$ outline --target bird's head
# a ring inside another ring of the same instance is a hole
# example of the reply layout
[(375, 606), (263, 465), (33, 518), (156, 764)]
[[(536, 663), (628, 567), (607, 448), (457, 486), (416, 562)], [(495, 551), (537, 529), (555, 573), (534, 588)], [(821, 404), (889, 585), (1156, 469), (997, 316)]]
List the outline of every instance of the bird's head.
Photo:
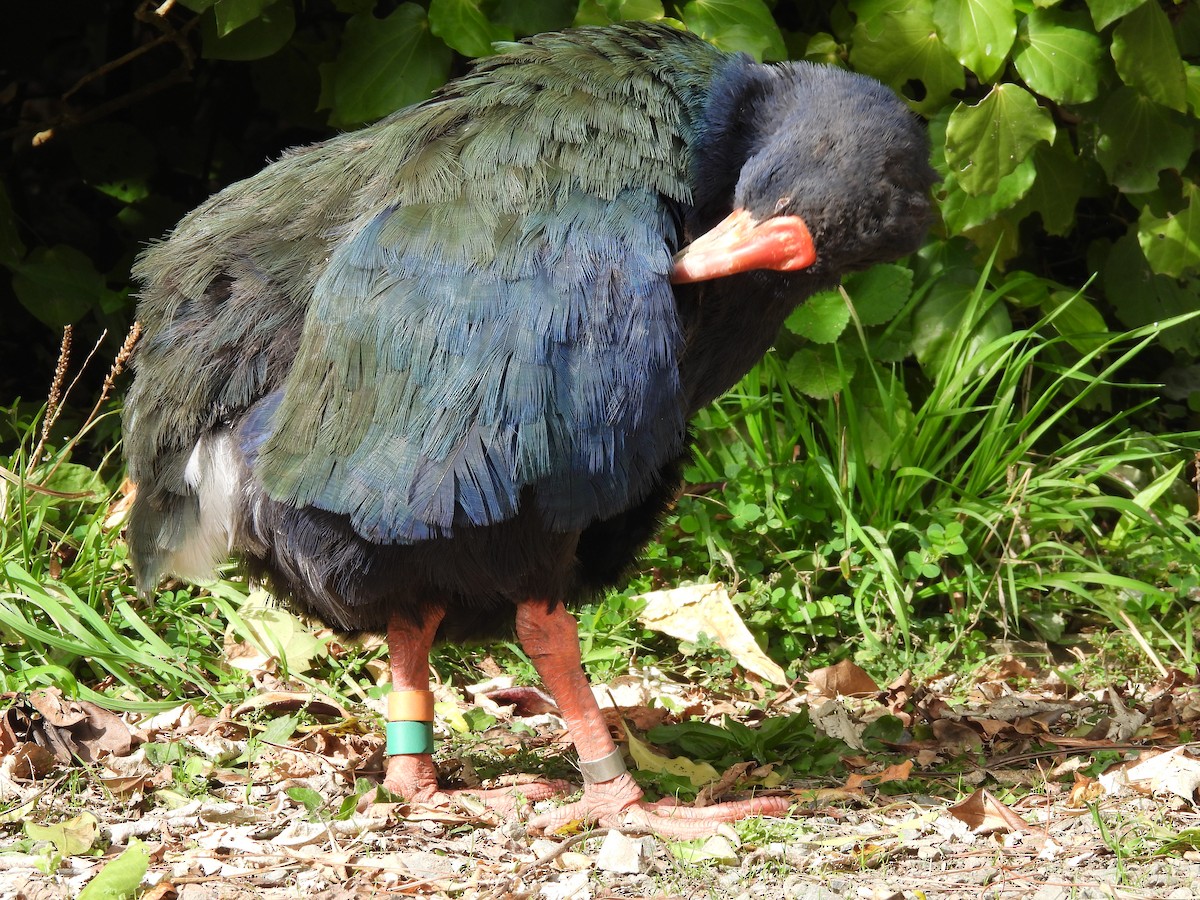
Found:
[(804, 271), (822, 281), (831, 281), (846, 272), (897, 258), (918, 249), (931, 215), (929, 194), (935, 175), (929, 164), (929, 142), (919, 121), (893, 92), (873, 79), (832, 67), (793, 63), (774, 67), (756, 66), (737, 100), (735, 118), (722, 129), (727, 141), (742, 148), (734, 156), (742, 163), (733, 190), (731, 213), (676, 254), (672, 282), (696, 282), (752, 270)]

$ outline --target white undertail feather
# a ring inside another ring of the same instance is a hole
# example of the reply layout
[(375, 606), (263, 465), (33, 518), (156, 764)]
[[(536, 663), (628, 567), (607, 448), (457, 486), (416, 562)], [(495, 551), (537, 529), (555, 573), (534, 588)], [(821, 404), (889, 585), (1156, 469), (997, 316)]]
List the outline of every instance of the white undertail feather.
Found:
[(184, 473), (184, 482), (199, 498), (199, 527), (189, 535), (185, 545), (166, 560), (166, 570), (189, 581), (210, 581), (215, 575), (215, 567), (230, 556), (235, 532), (235, 514), (242, 490), (239, 466), (230, 431), (211, 431), (199, 439), (187, 463)]

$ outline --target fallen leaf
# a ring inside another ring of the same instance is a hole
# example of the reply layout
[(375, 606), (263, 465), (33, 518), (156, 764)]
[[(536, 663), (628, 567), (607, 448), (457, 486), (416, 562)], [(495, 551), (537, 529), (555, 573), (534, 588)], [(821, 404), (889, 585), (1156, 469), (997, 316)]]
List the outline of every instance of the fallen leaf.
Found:
[(134, 839), (126, 850), (117, 857), (106, 864), (78, 895), (78, 900), (121, 900), (135, 895), (149, 867), (149, 853), (145, 844)]
[(25, 821), (25, 831), (28, 837), (35, 841), (46, 841), (52, 843), (61, 856), (76, 856), (90, 851), (99, 835), (99, 822), (95, 816), (86, 811), (70, 819), (51, 825), (39, 825), (30, 821)]
[(880, 693), (880, 688), (864, 670), (849, 660), (844, 660), (834, 665), (814, 670), (809, 673), (808, 679), (811, 689), (821, 696), (830, 698), (873, 695)]
[(693, 643), (703, 634), (728, 652), (744, 668), (773, 684), (788, 685), (789, 681), (783, 669), (762, 651), (738, 614), (724, 586), (720, 583), (695, 585), (646, 593), (637, 598), (646, 602), (639, 619), (647, 627)]
[(1017, 832), (1022, 833), (1038, 831), (1020, 816), (998, 800), (985, 789), (979, 789), (959, 803), (947, 808), (946, 812), (956, 819), (963, 822), (976, 834), (981, 834)]
[(692, 785), (699, 788), (717, 781), (721, 775), (708, 763), (698, 763), (684, 757), (669, 758), (654, 752), (650, 747), (630, 733), (627, 733), (628, 746), (630, 755), (639, 770), (657, 773), (665, 773), (688, 778)]
[(1191, 802), (1195, 800), (1196, 791), (1200, 784), (1200, 760), (1186, 754), (1184, 747), (1177, 747), (1139, 762), (1126, 771), (1127, 779), (1135, 788), (1148, 789), (1151, 794), (1166, 793), (1181, 797)]
[(287, 610), (273, 603), (266, 591), (253, 591), (239, 610), (239, 617), (246, 627), (246, 633), (242, 633), (231, 624), (226, 631), (224, 641), (225, 662), (245, 671), (267, 668), (272, 661), (282, 661), (289, 672), (301, 672), (311, 668), (316, 659), (325, 654), (327, 641), (315, 637), (311, 628)]

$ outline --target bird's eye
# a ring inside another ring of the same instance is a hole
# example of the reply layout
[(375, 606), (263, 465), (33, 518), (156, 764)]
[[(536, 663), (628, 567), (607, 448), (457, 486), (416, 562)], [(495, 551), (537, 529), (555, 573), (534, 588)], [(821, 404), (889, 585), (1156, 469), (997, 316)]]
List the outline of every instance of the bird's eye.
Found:
[(780, 214), (790, 206), (792, 202), (792, 198), (788, 196), (780, 198), (775, 205), (775, 214)]

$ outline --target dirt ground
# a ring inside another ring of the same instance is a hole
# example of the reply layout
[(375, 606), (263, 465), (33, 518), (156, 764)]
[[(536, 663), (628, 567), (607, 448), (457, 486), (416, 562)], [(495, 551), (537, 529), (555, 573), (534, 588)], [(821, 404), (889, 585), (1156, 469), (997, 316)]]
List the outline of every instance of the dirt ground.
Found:
[[(860, 675), (849, 670), (810, 680), (810, 690), (771, 700), (715, 694), (694, 684), (669, 686), (690, 712), (739, 713), (746, 722), (808, 708), (818, 729), (847, 743), (842, 763), (828, 778), (767, 780), (771, 764), (740, 770), (794, 799), (792, 816), (724, 826), (705, 841), (671, 842), (630, 829), (600, 829), (567, 835), (531, 836), (519, 818), (504, 820), (481, 808), (443, 809), (372, 801), (368, 780), (381, 768), (377, 728), (329, 700), (275, 686), (253, 704), (208, 718), (187, 707), (137, 722), (53, 694), (11, 699), (0, 734), (0, 897), (33, 900), (135, 896), (156, 900), (214, 898), (353, 898), (391, 895), (558, 900), (616, 898), (944, 898), (950, 900), (1200, 897), (1200, 764), (1189, 741), (1200, 714), (1200, 686), (1181, 672), (1168, 672), (1157, 684), (1083, 690), (1026, 674), (1010, 662), (965, 691), (955, 684), (916, 685), (904, 677), (875, 692), (841, 692)], [(552, 711), (527, 712), (521, 691), (501, 685), (465, 698), (446, 689), (441, 701), (494, 714), (495, 724), (469, 738), (513, 770), (533, 770), (541, 757), (561, 765), (562, 723)], [(614, 731), (648, 717), (661, 719), (663, 683), (637, 674), (607, 687)], [(478, 779), (460, 737), (449, 736), (437, 755), (449, 774), (469, 784)], [(862, 747), (862, 730), (885, 714), (904, 724), (903, 739), (882, 750)], [(92, 760), (89, 765), (63, 763), (64, 753)]]

